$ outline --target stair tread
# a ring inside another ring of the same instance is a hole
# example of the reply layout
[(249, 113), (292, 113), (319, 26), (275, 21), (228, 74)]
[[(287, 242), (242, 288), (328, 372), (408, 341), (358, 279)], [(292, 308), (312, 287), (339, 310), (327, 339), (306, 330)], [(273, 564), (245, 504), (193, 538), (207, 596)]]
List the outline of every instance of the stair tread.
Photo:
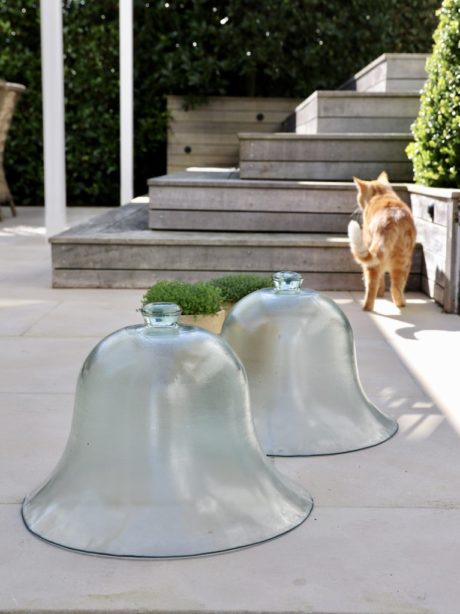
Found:
[[(115, 212), (109, 212), (95, 218), (89, 222), (80, 224), (49, 239), (52, 244), (78, 243), (87, 244), (93, 243), (122, 244), (175, 245), (197, 245), (266, 246), (280, 245), (305, 247), (309, 246), (342, 247), (348, 243), (348, 238), (342, 234), (298, 233), (218, 232), (180, 231), (157, 231), (148, 229), (148, 208), (144, 205), (128, 205)], [(112, 222), (114, 214), (120, 211), (126, 215), (118, 215), (116, 222)]]
[[(238, 169), (229, 169), (222, 172), (216, 172), (203, 168), (196, 171), (182, 171), (157, 177), (151, 178), (147, 182), (149, 186), (171, 186), (196, 187), (200, 186), (205, 187), (221, 187), (239, 189), (246, 188), (267, 189), (276, 188), (297, 189), (304, 190), (308, 189), (329, 190), (345, 190), (356, 191), (356, 185), (351, 181), (318, 181), (296, 180), (275, 180), (241, 179)], [(404, 191), (406, 184), (398, 182), (391, 184)]]

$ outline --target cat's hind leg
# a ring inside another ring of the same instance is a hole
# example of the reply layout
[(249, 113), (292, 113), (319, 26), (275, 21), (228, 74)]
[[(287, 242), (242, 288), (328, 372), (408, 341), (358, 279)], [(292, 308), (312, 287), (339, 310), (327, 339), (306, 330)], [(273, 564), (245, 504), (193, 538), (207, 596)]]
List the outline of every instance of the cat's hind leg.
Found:
[(401, 308), (405, 306), (404, 290), (407, 282), (408, 277), (410, 272), (411, 262), (409, 262), (401, 266), (395, 267), (390, 270), (391, 288), (391, 294), (393, 302), (397, 307)]
[(380, 286), (380, 281), (383, 274), (381, 270), (380, 266), (374, 267), (364, 267), (365, 295), (363, 307), (363, 311), (372, 311), (374, 307), (375, 300)]
[(377, 297), (381, 298), (384, 297), (385, 293), (385, 272), (382, 272), (380, 279), (377, 295)]

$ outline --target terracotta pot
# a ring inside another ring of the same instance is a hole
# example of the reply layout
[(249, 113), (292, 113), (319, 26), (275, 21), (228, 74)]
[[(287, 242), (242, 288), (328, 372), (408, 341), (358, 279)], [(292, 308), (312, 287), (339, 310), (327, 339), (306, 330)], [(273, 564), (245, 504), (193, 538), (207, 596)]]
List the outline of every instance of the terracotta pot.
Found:
[(179, 320), (180, 324), (196, 326), (203, 328), (219, 336), (226, 314), (224, 308), (215, 314), (211, 315), (198, 314), (196, 315), (182, 315)]

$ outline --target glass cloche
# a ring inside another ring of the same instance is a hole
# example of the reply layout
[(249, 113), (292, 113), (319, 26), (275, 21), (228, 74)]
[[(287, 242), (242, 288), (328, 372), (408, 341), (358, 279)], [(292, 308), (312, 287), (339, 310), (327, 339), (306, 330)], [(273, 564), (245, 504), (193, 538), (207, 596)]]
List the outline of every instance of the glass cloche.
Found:
[(311, 512), (312, 500), (308, 493), (277, 472), (260, 449), (253, 429), (245, 371), (229, 344), (201, 328), (177, 325), (180, 309), (177, 305), (153, 303), (142, 307), (145, 325), (128, 326), (106, 337), (91, 352), (83, 365), (78, 382), (71, 433), (61, 460), (48, 480), (23, 502), (23, 519), (33, 533), (54, 544), (89, 553), (134, 557), (177, 557), (217, 552), (251, 545), (277, 536), (299, 525)]
[(229, 313), (223, 325), (222, 335), (234, 349), (246, 368), (250, 387), (251, 407), (259, 441), (267, 454), (285, 456), (332, 454), (351, 451), (376, 445), (391, 437), (397, 431), (397, 423), (378, 410), (364, 394), (358, 377), (352, 329), (345, 315), (333, 301), (312, 289), (301, 289), (302, 277), (296, 272), (279, 272), (274, 275), (274, 288), (262, 289), (250, 294), (237, 303)]

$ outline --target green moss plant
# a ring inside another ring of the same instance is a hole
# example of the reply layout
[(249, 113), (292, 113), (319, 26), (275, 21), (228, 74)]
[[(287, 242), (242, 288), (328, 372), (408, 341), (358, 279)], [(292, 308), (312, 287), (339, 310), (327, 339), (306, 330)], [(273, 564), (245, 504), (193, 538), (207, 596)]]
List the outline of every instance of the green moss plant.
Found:
[(208, 282), (210, 285), (219, 289), (222, 295), (223, 300), (231, 303), (235, 303), (247, 295), (259, 289), (273, 286), (272, 277), (247, 274), (236, 274), (234, 275), (228, 275), (213, 279)]
[(418, 116), (412, 127), (414, 142), (408, 146), (407, 153), (413, 164), (415, 182), (430, 186), (438, 186), (454, 188), (460, 187), (460, 0), (444, 0), (438, 12), (439, 23), (434, 35), (434, 43), (433, 52), (427, 63), (428, 78), (421, 94), (421, 104)]
[(148, 290), (144, 296), (142, 301), (144, 305), (148, 303), (157, 302), (170, 302), (178, 304), (181, 307), (183, 315), (208, 315), (215, 314), (221, 309), (222, 301), (222, 295), (218, 288), (206, 283), (190, 283), (179, 281), (159, 281)]

